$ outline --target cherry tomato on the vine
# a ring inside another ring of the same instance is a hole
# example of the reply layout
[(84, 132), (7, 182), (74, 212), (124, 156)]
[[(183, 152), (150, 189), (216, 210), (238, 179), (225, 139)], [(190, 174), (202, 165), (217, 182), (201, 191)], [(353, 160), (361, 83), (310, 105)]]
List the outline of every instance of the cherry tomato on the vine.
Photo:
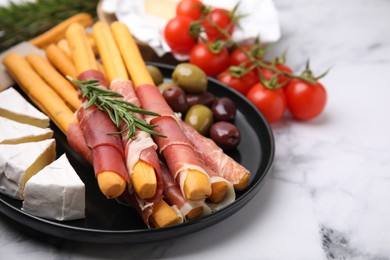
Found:
[(244, 52), (250, 52), (250, 53), (256, 60), (260, 60), (262, 57), (262, 55), (260, 51), (258, 52), (255, 51), (253, 54), (253, 48), (258, 48), (252, 45), (245, 45), (241, 47), (243, 49), (242, 50), (238, 48), (234, 49), (230, 56), (230, 65), (234, 66), (238, 66), (245, 63), (247, 64), (246, 66), (247, 68), (253, 65), (253, 63), (249, 62), (249, 58), (248, 57)]
[[(277, 83), (280, 84), (285, 83), (285, 85), (283, 87), (284, 91), (287, 86), (287, 85), (290, 80), (290, 78), (286, 76), (280, 74), (278, 75), (277, 76)], [(293, 73), (292, 69), (286, 65), (284, 64), (276, 64), (275, 67), (278, 71), (284, 72)], [(263, 74), (265, 80), (267, 81), (271, 80), (272, 76), (276, 74), (273, 71), (263, 68), (261, 70)]]
[(234, 24), (233, 23), (230, 11), (223, 8), (214, 8), (207, 14), (205, 19), (202, 24), (205, 32), (209, 40), (211, 41), (217, 38), (222, 39), (220, 40), (225, 40), (226, 38), (225, 36), (221, 35), (220, 31), (214, 26), (214, 24), (223, 30), (227, 30), (228, 34), (232, 35), (236, 25)]
[(176, 11), (176, 15), (179, 16), (185, 16), (189, 17), (193, 20), (197, 20), (201, 17), (202, 11), (202, 7), (203, 9), (204, 5), (201, 1), (197, 0), (182, 0), (177, 4)]
[(170, 47), (174, 53), (183, 54), (189, 54), (192, 48), (196, 45), (197, 41), (190, 34), (190, 25), (192, 21), (191, 18), (184, 16), (177, 16), (169, 20), (164, 29), (164, 36), (167, 43)]
[(246, 96), (261, 112), (265, 117), (269, 123), (273, 123), (282, 118), (285, 112), (287, 107), (287, 103), (286, 98), (284, 91), (280, 88), (274, 89), (270, 89), (265, 87), (260, 83), (255, 84), (248, 92)]
[(249, 71), (243, 75), (239, 77), (235, 76), (230, 72), (229, 68), (217, 76), (217, 79), (221, 82), (236, 90), (244, 95), (248, 92), (250, 88), (258, 82), (258, 78), (257, 77), (253, 71)]
[(193, 47), (191, 51), (189, 60), (192, 64), (196, 65), (200, 68), (209, 76), (213, 77), (217, 75), (226, 69), (229, 65), (229, 55), (228, 51), (226, 47), (221, 49), (218, 53), (214, 53), (214, 52), (210, 50), (208, 44), (203, 42), (199, 42), (198, 44)]
[(287, 103), (288, 108), (294, 118), (301, 120), (308, 120), (317, 117), (324, 109), (326, 104), (327, 98), (327, 94), (325, 89), (322, 84), (318, 82), (314, 85), (302, 80), (298, 79), (292, 79), (288, 84), (285, 93), (286, 93)]

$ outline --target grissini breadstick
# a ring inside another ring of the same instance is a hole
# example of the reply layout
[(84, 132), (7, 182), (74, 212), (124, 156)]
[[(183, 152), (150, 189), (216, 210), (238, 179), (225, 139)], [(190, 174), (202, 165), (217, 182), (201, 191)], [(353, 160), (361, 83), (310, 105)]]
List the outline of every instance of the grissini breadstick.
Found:
[(164, 200), (160, 200), (154, 207), (153, 213), (152, 213), (150, 217), (150, 221), (154, 227), (160, 228), (163, 227), (170, 226), (175, 224), (179, 224), (181, 221), (181, 219), (177, 214)]
[[(68, 56), (69, 59), (72, 60), (72, 53), (68, 42), (66, 38), (64, 38), (57, 42), (56, 46), (61, 50), (62, 50), (63, 53)], [(49, 44), (48, 48), (50, 46)]]
[(55, 44), (51, 44), (46, 48), (45, 53), (47, 58), (50, 62), (63, 76), (67, 76), (68, 75), (72, 77), (73, 78), (77, 78), (77, 72), (74, 64), (71, 57), (64, 53), (64, 51)]
[(113, 22), (111, 25), (111, 29), (118, 47), (122, 56), (128, 72), (135, 86), (136, 87), (142, 84), (146, 84), (155, 85), (152, 78), (148, 71), (144, 61), (137, 46), (135, 41), (126, 25), (122, 23), (118, 22)]
[(66, 136), (68, 127), (73, 117), (73, 113), (60, 96), (49, 86), (46, 83), (34, 70), (24, 58), (13, 52), (9, 52), (4, 57), (2, 61), (10, 75), (14, 78), (21, 88), (42, 111), (47, 114), (50, 118), (59, 128)]
[(115, 41), (111, 32), (109, 25), (103, 22), (99, 21), (93, 25), (93, 36), (95, 40), (101, 60), (109, 82), (113, 81), (116, 78), (123, 80), (129, 79), (127, 72), (120, 53), (118, 49)]
[(66, 29), (66, 38), (69, 44), (72, 54), (73, 61), (75, 65), (77, 73), (79, 74), (85, 71), (90, 70), (98, 70), (98, 64), (95, 56), (89, 41), (86, 35), (85, 28), (81, 24), (77, 23), (73, 23)]
[(68, 26), (72, 24), (73, 23), (78, 23), (85, 28), (93, 24), (93, 19), (91, 15), (86, 13), (79, 13), (72, 16), (50, 29), (44, 33), (30, 40), (29, 42), (34, 45), (40, 48), (45, 49), (49, 44), (58, 42), (60, 39), (64, 38), (65, 34), (66, 29), (67, 30)]
[(73, 111), (74, 111), (79, 107), (80, 103), (78, 96), (78, 92), (71, 83), (62, 76), (44, 57), (38, 54), (30, 54), (26, 56), (26, 59), (33, 68), (38, 74), (42, 78), (46, 81), (46, 83), (50, 86), (56, 91), (58, 95), (62, 97), (64, 101), (68, 104)]

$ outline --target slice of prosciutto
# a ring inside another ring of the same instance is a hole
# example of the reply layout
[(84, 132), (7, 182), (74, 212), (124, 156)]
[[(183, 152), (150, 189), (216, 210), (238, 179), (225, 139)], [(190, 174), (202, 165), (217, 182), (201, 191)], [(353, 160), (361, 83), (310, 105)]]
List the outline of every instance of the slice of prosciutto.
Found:
[[(157, 187), (155, 195), (152, 198), (144, 200), (138, 199), (141, 209), (151, 206), (156, 202), (160, 200), (162, 196), (163, 186), (163, 180), (161, 176), (159, 160), (157, 152), (157, 146), (150, 134), (138, 129), (137, 128), (135, 135), (130, 139), (126, 139), (127, 132), (122, 132), (122, 139), (125, 155), (126, 166), (131, 179), (135, 165), (140, 159), (153, 167), (156, 175), (157, 183)], [(140, 106), (140, 102), (134, 90), (132, 81), (116, 79), (111, 82), (109, 89), (122, 95), (124, 100), (129, 102), (137, 106)], [(143, 119), (143, 115), (136, 114), (139, 118)], [(125, 129), (125, 125), (122, 125), (121, 130)]]
[(249, 171), (243, 166), (237, 162), (232, 158), (223, 152), (223, 150), (211, 139), (204, 136), (199, 133), (192, 127), (187, 124), (182, 120), (178, 119), (185, 134), (188, 139), (191, 143), (200, 159), (212, 170), (231, 182), (237, 187), (237, 185), (241, 185), (244, 179), (246, 183), (249, 178)]
[(143, 109), (150, 110), (161, 115), (157, 117), (148, 116), (144, 118), (153, 125), (157, 125), (153, 130), (166, 136), (166, 137), (153, 136), (154, 139), (158, 145), (160, 153), (164, 158), (170, 171), (174, 178), (179, 184), (182, 191), (184, 193), (183, 188), (186, 175), (189, 170), (195, 170), (203, 174), (208, 177), (206, 171), (202, 168), (202, 164), (198, 159), (195, 151), (182, 130), (173, 112), (156, 86), (145, 84), (136, 87), (136, 92), (138, 97), (141, 102)]
[[(124, 155), (121, 138), (116, 134), (109, 134), (119, 131), (112, 122), (108, 115), (103, 111), (94, 106), (85, 109), (85, 102), (79, 108), (77, 112), (77, 117), (81, 131), (83, 132), (85, 143), (91, 151), (92, 159), (95, 175), (105, 171), (111, 171), (116, 173), (122, 177), (126, 182), (130, 181), (124, 161)], [(74, 141), (70, 141), (71, 144)]]

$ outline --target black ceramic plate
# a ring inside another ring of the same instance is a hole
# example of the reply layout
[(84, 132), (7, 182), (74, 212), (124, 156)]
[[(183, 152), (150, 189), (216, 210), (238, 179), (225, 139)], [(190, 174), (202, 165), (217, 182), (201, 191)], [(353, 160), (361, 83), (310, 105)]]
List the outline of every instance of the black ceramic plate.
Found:
[[(234, 100), (238, 109), (236, 123), (243, 137), (238, 149), (228, 154), (251, 171), (251, 177), (249, 187), (244, 191), (237, 193), (236, 201), (211, 215), (178, 225), (159, 229), (148, 229), (136, 211), (131, 208), (120, 205), (114, 200), (107, 200), (101, 195), (94, 176), (92, 167), (69, 147), (66, 138), (56, 126), (52, 125), (57, 143), (57, 154), (66, 153), (70, 161), (86, 186), (86, 218), (82, 220), (59, 222), (36, 217), (21, 210), (22, 202), (0, 194), (0, 212), (26, 227), (48, 235), (78, 241), (102, 243), (141, 243), (171, 238), (195, 232), (210, 226), (225, 219), (235, 213), (251, 200), (261, 187), (265, 177), (270, 170), (274, 155), (274, 141), (271, 129), (262, 115), (240, 94), (210, 78), (208, 89), (217, 96), (226, 96)], [(154, 64), (160, 68), (165, 77), (169, 78), (173, 70), (173, 66)]]

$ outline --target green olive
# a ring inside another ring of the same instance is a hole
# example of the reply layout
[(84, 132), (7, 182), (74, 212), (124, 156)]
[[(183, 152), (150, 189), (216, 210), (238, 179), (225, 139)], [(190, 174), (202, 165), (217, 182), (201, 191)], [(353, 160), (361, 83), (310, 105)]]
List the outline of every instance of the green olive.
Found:
[(177, 84), (171, 81), (169, 82), (164, 82), (158, 85), (158, 90), (159, 88), (160, 93), (163, 93), (164, 90), (170, 87), (175, 86), (173, 87), (177, 86)]
[(172, 74), (173, 81), (177, 83), (185, 92), (190, 94), (201, 93), (207, 90), (207, 76), (204, 71), (195, 65), (188, 63), (181, 63), (176, 66)]
[(160, 70), (155, 66), (151, 65), (147, 65), (147, 68), (152, 78), (154, 83), (156, 86), (162, 83), (164, 79), (162, 74)]
[(187, 123), (196, 129), (199, 133), (203, 135), (207, 135), (209, 132), (210, 128), (213, 123), (213, 114), (211, 109), (206, 106), (201, 104), (199, 104), (192, 106), (187, 112), (187, 113), (185, 117), (185, 122)]

